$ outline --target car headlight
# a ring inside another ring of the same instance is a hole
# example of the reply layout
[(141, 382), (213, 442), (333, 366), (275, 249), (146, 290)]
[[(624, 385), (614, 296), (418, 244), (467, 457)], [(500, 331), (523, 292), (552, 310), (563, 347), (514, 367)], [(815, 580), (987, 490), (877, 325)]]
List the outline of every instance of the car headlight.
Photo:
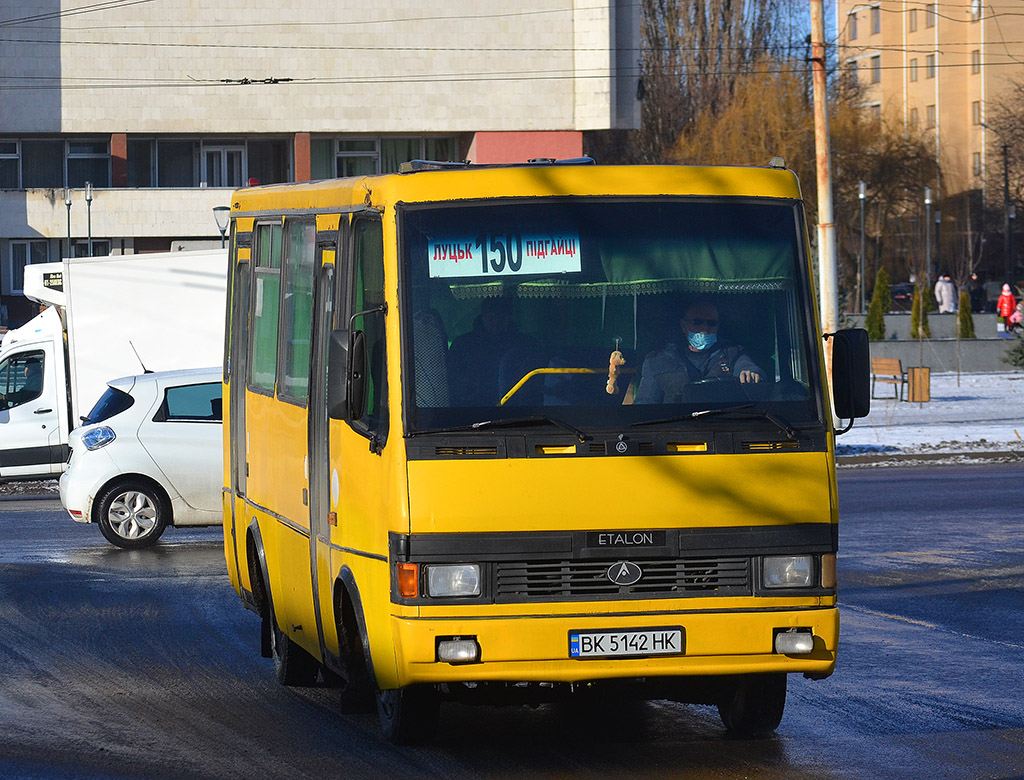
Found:
[(432, 565), (428, 567), (427, 575), (429, 595), (433, 597), (464, 597), (479, 596), (481, 591), (480, 568), (478, 564), (453, 564), (451, 565)]
[(90, 451), (98, 449), (110, 443), (115, 440), (116, 436), (115, 432), (110, 428), (106, 426), (100, 426), (86, 431), (81, 435), (81, 443)]
[(815, 568), (813, 555), (793, 555), (791, 556), (772, 556), (763, 558), (763, 583), (765, 588), (801, 588), (812, 587)]

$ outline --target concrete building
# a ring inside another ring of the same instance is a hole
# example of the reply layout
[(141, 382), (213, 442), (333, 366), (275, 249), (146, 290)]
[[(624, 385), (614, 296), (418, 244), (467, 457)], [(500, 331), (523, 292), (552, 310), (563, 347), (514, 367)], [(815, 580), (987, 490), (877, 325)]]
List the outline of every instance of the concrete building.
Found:
[(230, 190), (239, 186), (392, 171), (408, 159), (465, 159), (480, 163), (581, 156), (583, 131), (635, 127), (639, 125), (639, 6), (631, 0), (527, 0), (510, 6), (498, 0), (472, 0), (460, 5), (434, 0), (412, 4), (388, 0), (376, 3), (260, 0), (125, 0), (85, 6), (65, 0), (0, 0), (0, 326), (24, 322), (32, 308), (20, 294), (23, 265), (56, 260), (67, 253), (92, 254), (146, 252), (220, 244), (212, 208), (228, 203)]
[(1024, 80), (1024, 17), (1014, 5), (995, 5), (977, 0), (949, 0), (939, 3), (902, 0), (836, 0), (838, 63), (865, 88), (865, 108), (876, 117), (933, 134), (936, 159), (943, 171), (941, 198), (946, 199), (973, 192), (991, 207), (1003, 209), (1003, 170), (1002, 139), (984, 124), (990, 108), (1006, 96), (1011, 82)]

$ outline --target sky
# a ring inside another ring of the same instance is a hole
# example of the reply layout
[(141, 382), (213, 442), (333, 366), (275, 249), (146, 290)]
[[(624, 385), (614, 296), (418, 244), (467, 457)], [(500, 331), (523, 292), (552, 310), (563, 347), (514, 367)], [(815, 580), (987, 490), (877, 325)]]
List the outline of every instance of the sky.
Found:
[(994, 454), (1005, 454), (1008, 459), (1024, 458), (1024, 372), (999, 373), (931, 373), (930, 378), (930, 401), (922, 403), (901, 402), (894, 399), (893, 385), (879, 385), (868, 417), (856, 421), (852, 429), (836, 439), (838, 457), (869, 455), (883, 461), (890, 455), (896, 463), (908, 456), (923, 455), (930, 458), (939, 454), (953, 456), (939, 461), (969, 462), (973, 460), (990, 462)]

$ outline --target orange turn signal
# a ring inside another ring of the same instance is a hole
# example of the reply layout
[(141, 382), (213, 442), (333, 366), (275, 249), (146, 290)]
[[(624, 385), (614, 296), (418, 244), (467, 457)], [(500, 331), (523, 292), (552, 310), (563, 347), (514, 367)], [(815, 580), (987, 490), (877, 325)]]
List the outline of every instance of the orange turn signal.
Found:
[(835, 554), (823, 554), (821, 562), (821, 584), (823, 588), (835, 588), (837, 585), (837, 562)]
[(418, 565), (413, 563), (397, 563), (397, 582), (399, 595), (405, 598), (416, 598), (418, 595)]

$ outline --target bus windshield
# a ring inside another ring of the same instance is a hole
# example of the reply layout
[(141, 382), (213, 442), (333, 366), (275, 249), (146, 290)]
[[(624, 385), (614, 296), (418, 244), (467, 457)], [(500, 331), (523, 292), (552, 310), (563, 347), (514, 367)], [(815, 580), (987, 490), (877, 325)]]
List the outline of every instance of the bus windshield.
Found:
[(586, 431), (673, 423), (697, 412), (741, 408), (767, 413), (793, 425), (822, 424), (823, 406), (812, 348), (813, 314), (807, 281), (799, 203), (776, 199), (700, 198), (540, 198), (406, 207), (399, 213), (404, 316), (407, 434), (546, 417)]

